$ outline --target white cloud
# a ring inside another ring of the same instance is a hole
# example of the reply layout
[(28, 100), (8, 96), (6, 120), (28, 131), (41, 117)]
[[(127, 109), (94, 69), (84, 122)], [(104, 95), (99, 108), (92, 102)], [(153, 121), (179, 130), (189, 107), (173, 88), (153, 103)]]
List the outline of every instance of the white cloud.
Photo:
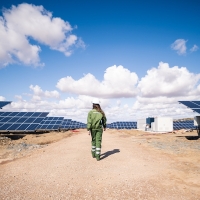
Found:
[(59, 92), (55, 90), (53, 91), (44, 91), (39, 87), (41, 86), (35, 85), (36, 86), (30, 85), (30, 87), (29, 87), (34, 94), (33, 95), (33, 99), (36, 100), (40, 100), (44, 97), (45, 98), (59, 98), (60, 96)]
[(121, 105), (121, 101), (119, 100), (117, 100), (117, 106), (120, 106)]
[(1, 96), (0, 97), (0, 101), (5, 101), (5, 97)]
[[(190, 72), (185, 68), (176, 66), (170, 68), (168, 63), (163, 63), (161, 62), (157, 68), (153, 68), (147, 71), (147, 75), (142, 78), (139, 82), (136, 74), (129, 71), (121, 66), (114, 66), (107, 69), (104, 75), (104, 80), (100, 82), (100, 81), (90, 74), (92, 77), (91, 81), (86, 78), (86, 80), (81, 79), (76, 81), (72, 78), (67, 82), (61, 83), (64, 84), (71, 84), (70, 89), (76, 89), (74, 93), (80, 94), (78, 93), (84, 89), (89, 95), (70, 95), (66, 98), (62, 98), (62, 94), (60, 94), (56, 91), (43, 91), (40, 86), (36, 85), (35, 86), (31, 85), (30, 88), (32, 92), (30, 95), (30, 100), (23, 99), (23, 95), (16, 95), (15, 97), (18, 101), (13, 101), (12, 104), (2, 108), (7, 111), (44, 111), (49, 112), (49, 116), (63, 116), (75, 120), (86, 122), (88, 112), (92, 107), (92, 100), (96, 90), (100, 93), (102, 93), (100, 99), (101, 105), (107, 116), (108, 122), (121, 121), (134, 121), (140, 118), (161, 116), (170, 116), (174, 118), (192, 117), (196, 115), (193, 111), (178, 103), (181, 100), (200, 100), (200, 74), (194, 74)], [(137, 90), (137, 95), (129, 99), (125, 98), (127, 94), (131, 94), (131, 89), (133, 94), (135, 94)], [(124, 93), (124, 88), (128, 88), (128, 93)], [(116, 88), (120, 87), (121, 94)], [(84, 87), (90, 87), (93, 89), (90, 90)], [(67, 89), (62, 85), (63, 89)]]
[(138, 81), (138, 77), (136, 73), (130, 71), (122, 66), (118, 66), (114, 65), (114, 66), (107, 68), (104, 75), (104, 80), (100, 82), (100, 81), (96, 79), (93, 75), (89, 73), (82, 78), (78, 80), (74, 80), (72, 77), (68, 76), (60, 79), (57, 84), (57, 88), (61, 90), (62, 92), (66, 92), (75, 94), (92, 96), (96, 97), (109, 98), (132, 97), (136, 96), (137, 92), (136, 85)]
[(1, 40), (0, 47), (0, 64), (2, 67), (15, 62), (19, 62), (28, 65), (32, 65), (36, 66), (43, 65), (40, 61), (39, 54), (41, 47), (37, 45), (30, 43), (30, 38), (41, 44), (47, 45), (50, 48), (61, 52), (68, 56), (72, 54), (74, 48), (80, 47), (84, 48), (85, 46), (84, 42), (74, 34), (71, 34), (72, 28), (69, 22), (65, 21), (60, 18), (56, 17), (52, 17), (52, 13), (46, 10), (45, 10), (43, 6), (37, 6), (30, 4), (23, 3), (17, 6), (12, 6), (11, 9), (3, 9), (3, 17), (0, 17), (0, 36)]
[(171, 47), (174, 51), (175, 49), (179, 55), (184, 55), (185, 54), (187, 49), (186, 44), (187, 41), (183, 39), (177, 39), (172, 45), (171, 43)]
[(195, 74), (191, 73), (186, 69), (188, 68), (175, 66), (171, 68), (170, 68), (168, 63), (166, 63), (160, 62), (158, 68), (153, 68), (147, 71), (147, 75), (141, 79), (141, 80), (138, 85), (139, 90), (140, 88), (141, 96), (146, 97), (150, 97), (148, 98), (155, 97), (164, 96), (168, 97), (185, 96), (191, 95), (196, 92), (196, 84), (197, 86), (199, 79), (200, 81), (200, 74)]
[(194, 52), (198, 50), (200, 48), (196, 45), (195, 45), (189, 50), (192, 52)]

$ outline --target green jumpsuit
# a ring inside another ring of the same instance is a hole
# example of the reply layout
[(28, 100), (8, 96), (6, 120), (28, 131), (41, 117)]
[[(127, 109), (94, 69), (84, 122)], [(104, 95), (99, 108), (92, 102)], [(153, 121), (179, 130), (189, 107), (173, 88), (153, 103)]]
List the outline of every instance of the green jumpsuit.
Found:
[(93, 109), (88, 113), (87, 124), (87, 130), (91, 132), (91, 134), (92, 142), (91, 140), (92, 146), (92, 150), (91, 150), (93, 158), (94, 157), (96, 157), (97, 160), (100, 160), (101, 146), (103, 130), (103, 127), (105, 130), (106, 126), (106, 117), (102, 115), (103, 114), (99, 112), (95, 109)]

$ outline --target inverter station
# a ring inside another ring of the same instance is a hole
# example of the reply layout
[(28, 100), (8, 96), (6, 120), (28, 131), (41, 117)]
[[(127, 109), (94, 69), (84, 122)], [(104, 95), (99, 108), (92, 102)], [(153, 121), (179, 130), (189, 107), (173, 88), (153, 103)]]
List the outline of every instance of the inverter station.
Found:
[[(66, 119), (63, 117), (48, 117), (49, 112), (6, 112), (0, 111), (0, 132), (4, 133), (5, 132), (15, 133), (22, 132), (29, 133), (27, 132), (52, 131), (71, 130), (78, 129), (82, 129), (86, 128), (86, 124), (81, 122), (75, 121), (71, 119)], [(193, 129), (191, 130), (197, 129), (199, 135), (200, 133), (200, 116), (195, 116), (193, 120), (186, 120), (182, 121), (178, 120), (174, 121), (171, 117), (150, 117), (143, 119), (138, 119), (136, 123), (136, 121), (120, 121), (114, 122), (107, 124), (107, 128), (112, 129), (137, 129), (146, 131), (161, 132), (170, 132), (174, 130), (187, 129)], [(179, 101), (179, 103), (183, 104), (194, 111), (200, 114), (200, 101)], [(11, 104), (11, 101), (0, 101), (0, 109), (9, 104)]]

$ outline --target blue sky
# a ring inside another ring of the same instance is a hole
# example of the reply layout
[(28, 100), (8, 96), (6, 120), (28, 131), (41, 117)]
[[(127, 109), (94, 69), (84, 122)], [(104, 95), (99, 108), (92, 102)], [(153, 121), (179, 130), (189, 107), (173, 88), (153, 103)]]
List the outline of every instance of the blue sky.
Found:
[[(127, 120), (135, 120), (142, 117), (165, 115), (177, 118), (196, 115), (176, 102), (180, 100), (199, 100), (200, 94), (200, 65), (200, 16), (199, 12), (200, 4), (199, 0), (172, 1), (168, 0), (136, 1), (121, 0), (115, 1), (84, 1), (76, 0), (63, 2), (59, 0), (50, 2), (44, 1), (10, 1), (0, 1), (1, 14), (0, 39), (0, 100), (14, 101), (12, 105), (4, 108), (8, 110), (48, 110), (50, 115), (63, 116), (84, 122), (93, 96), (101, 99), (102, 107), (108, 115), (108, 121)], [(47, 23), (42, 23), (44, 19)]]

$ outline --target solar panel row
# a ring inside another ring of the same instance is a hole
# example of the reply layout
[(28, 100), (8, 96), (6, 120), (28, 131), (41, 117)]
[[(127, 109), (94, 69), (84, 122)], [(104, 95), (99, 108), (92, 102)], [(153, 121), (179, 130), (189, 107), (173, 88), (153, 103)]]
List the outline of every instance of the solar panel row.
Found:
[(75, 129), (86, 128), (86, 124), (81, 122), (73, 121), (70, 119), (64, 119), (64, 120), (61, 126), (61, 129), (66, 130), (66, 129), (70, 130), (71, 129)]
[(45, 117), (49, 114), (46, 112), (0, 112), (0, 131), (2, 132), (6, 132), (10, 131), (15, 132), (21, 131), (25, 132), (38, 131), (44, 131), (63, 129), (67, 130), (71, 129), (86, 128), (86, 124), (85, 124), (81, 122), (73, 121), (70, 119), (64, 119), (64, 117)]
[(63, 121), (64, 117), (47, 117), (45, 118), (44, 118), (42, 122), (38, 125), (37, 130), (58, 130), (60, 127)]
[(0, 112), (0, 131), (23, 131), (28, 132), (35, 131), (35, 130), (40, 123), (48, 114), (47, 112)]
[(173, 124), (173, 128), (174, 130), (187, 129), (196, 129), (196, 126), (194, 126), (194, 121), (192, 120), (188, 120), (186, 121), (175, 121)]
[(114, 122), (110, 124), (107, 124), (107, 128), (114, 129), (136, 129), (137, 127), (137, 122)]

